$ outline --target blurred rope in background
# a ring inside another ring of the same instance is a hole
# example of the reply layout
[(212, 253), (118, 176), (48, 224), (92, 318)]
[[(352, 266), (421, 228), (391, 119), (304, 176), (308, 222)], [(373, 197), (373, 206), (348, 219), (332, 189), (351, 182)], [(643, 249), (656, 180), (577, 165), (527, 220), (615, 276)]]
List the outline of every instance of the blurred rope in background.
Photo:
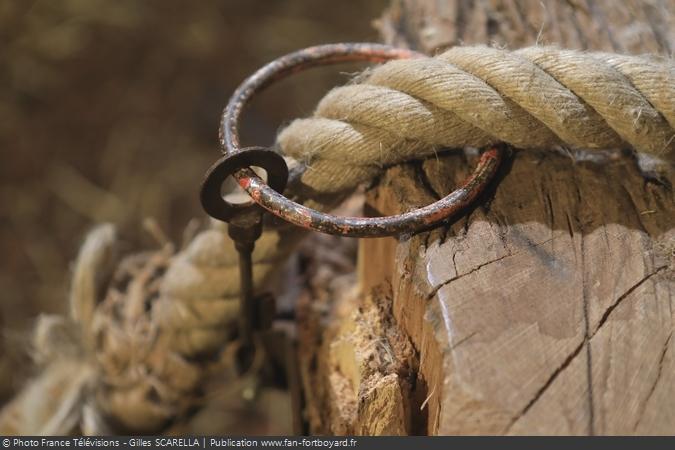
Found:
[[(382, 13), (386, 0), (351, 2), (349, 9), (338, 3), (297, 0), (275, 2), (255, 1), (163, 1), (65, 0), (60, 2), (7, 0), (0, 3), (0, 50), (4, 56), (0, 72), (0, 224), (0, 251), (3, 255), (0, 273), (0, 310), (3, 328), (0, 364), (0, 399), (7, 400), (24, 379), (29, 353), (28, 333), (38, 313), (63, 313), (67, 307), (69, 268), (85, 233), (94, 223), (109, 221), (119, 224), (129, 248), (158, 247), (170, 239), (178, 242), (192, 217), (204, 217), (198, 206), (196, 182), (217, 152), (216, 132), (220, 110), (235, 86), (256, 67), (281, 54), (307, 45), (346, 40), (373, 40), (378, 36), (368, 21)], [(280, 122), (310, 113), (317, 98), (347, 77), (330, 69), (316, 72), (271, 91), (248, 111), (243, 141), (271, 143)], [(139, 225), (147, 218), (152, 233), (144, 233)]]

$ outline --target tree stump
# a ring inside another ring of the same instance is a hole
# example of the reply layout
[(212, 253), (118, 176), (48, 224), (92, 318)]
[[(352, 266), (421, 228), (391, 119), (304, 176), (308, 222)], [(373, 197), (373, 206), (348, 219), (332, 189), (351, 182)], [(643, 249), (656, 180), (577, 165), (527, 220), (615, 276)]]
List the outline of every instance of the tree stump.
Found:
[[(674, 316), (675, 208), (672, 191), (672, 170), (660, 181), (646, 179), (629, 151), (591, 152), (552, 150), (515, 151), (501, 170), (499, 180), (470, 213), (437, 230), (409, 237), (360, 241), (357, 289), (335, 289), (327, 299), (305, 299), (300, 305), (301, 362), (310, 428), (315, 433), (400, 434), (675, 434), (675, 343), (672, 339)], [(675, 41), (672, 2), (552, 1), (421, 1), (397, 0), (378, 23), (386, 41), (431, 53), (458, 43), (494, 43), (514, 48), (539, 43), (555, 43), (564, 47), (623, 52), (671, 54)], [(368, 191), (366, 210), (372, 215), (390, 215), (425, 205), (451, 191), (474, 167), (477, 153), (471, 149), (443, 152), (435, 159), (390, 168), (375, 188)]]

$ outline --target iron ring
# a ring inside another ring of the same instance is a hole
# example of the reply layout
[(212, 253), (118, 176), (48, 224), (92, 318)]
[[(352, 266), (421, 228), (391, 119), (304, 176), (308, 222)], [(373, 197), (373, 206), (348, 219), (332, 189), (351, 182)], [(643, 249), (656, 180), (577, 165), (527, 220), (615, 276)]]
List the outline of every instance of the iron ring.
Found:
[[(233, 176), (255, 203), (283, 220), (304, 228), (329, 234), (354, 237), (379, 237), (414, 233), (429, 229), (465, 207), (479, 195), (494, 176), (505, 151), (505, 144), (497, 144), (483, 152), (473, 173), (459, 188), (440, 200), (422, 208), (402, 214), (384, 217), (342, 217), (324, 213), (291, 201), (268, 185), (249, 168), (242, 168), (235, 171)], [(408, 59), (426, 56), (413, 51), (379, 44), (359, 43), (349, 43), (310, 47), (281, 57), (267, 64), (245, 80), (233, 94), (222, 115), (219, 133), (221, 147), (226, 156), (241, 152), (239, 145), (238, 125), (242, 110), (252, 96), (272, 83), (289, 75), (314, 66), (351, 61), (364, 61), (381, 62), (397, 59)]]

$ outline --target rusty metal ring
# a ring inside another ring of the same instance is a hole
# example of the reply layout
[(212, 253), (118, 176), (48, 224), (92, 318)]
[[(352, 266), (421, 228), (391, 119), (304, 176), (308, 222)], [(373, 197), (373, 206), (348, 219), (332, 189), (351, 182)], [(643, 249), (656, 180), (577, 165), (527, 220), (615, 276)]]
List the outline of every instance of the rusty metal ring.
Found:
[(267, 172), (268, 185), (276, 191), (281, 192), (285, 189), (288, 178), (288, 168), (282, 156), (268, 149), (261, 147), (250, 147), (235, 153), (229, 153), (219, 159), (207, 170), (200, 192), (200, 200), (203, 208), (209, 216), (228, 223), (237, 213), (241, 213), (253, 207), (258, 208), (254, 203), (250, 202), (243, 204), (233, 204), (226, 201), (221, 194), (221, 187), (227, 177), (234, 174), (239, 169), (253, 166), (260, 167)]
[[(500, 144), (490, 148), (483, 153), (473, 174), (457, 189), (442, 199), (425, 207), (399, 215), (373, 218), (359, 217), (341, 217), (320, 212), (291, 201), (271, 188), (249, 168), (238, 169), (233, 175), (239, 184), (251, 197), (253, 201), (271, 213), (286, 221), (301, 227), (329, 234), (356, 237), (379, 237), (413, 233), (430, 228), (465, 207), (480, 194), (495, 174), (501, 160), (504, 146)], [(244, 81), (233, 94), (222, 116), (219, 136), (222, 149), (226, 155), (239, 153), (238, 123), (243, 108), (253, 95), (277, 80), (310, 67), (349, 61), (364, 61), (383, 62), (388, 60), (417, 58), (425, 55), (409, 50), (378, 44), (352, 44), (325, 45), (307, 48), (281, 57), (264, 66)]]

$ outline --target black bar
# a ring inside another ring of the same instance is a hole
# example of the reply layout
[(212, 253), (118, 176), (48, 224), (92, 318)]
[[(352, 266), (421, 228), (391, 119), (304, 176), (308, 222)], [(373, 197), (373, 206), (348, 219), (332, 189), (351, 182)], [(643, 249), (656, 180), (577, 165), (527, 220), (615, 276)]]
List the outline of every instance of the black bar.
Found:
[(388, 450), (411, 449), (416, 450), (431, 449), (446, 450), (462, 448), (512, 450), (557, 450), (609, 449), (614, 450), (641, 448), (639, 450), (654, 449), (675, 449), (675, 437), (355, 437), (232, 437), (210, 436), (170, 437), (164, 436), (126, 437), (21, 437), (2, 436), (0, 440), (1, 447), (13, 449), (28, 448), (55, 448), (88, 449), (114, 448), (121, 449), (153, 448), (180, 449), (218, 448), (227, 449), (258, 448), (300, 448), (333, 449)]

